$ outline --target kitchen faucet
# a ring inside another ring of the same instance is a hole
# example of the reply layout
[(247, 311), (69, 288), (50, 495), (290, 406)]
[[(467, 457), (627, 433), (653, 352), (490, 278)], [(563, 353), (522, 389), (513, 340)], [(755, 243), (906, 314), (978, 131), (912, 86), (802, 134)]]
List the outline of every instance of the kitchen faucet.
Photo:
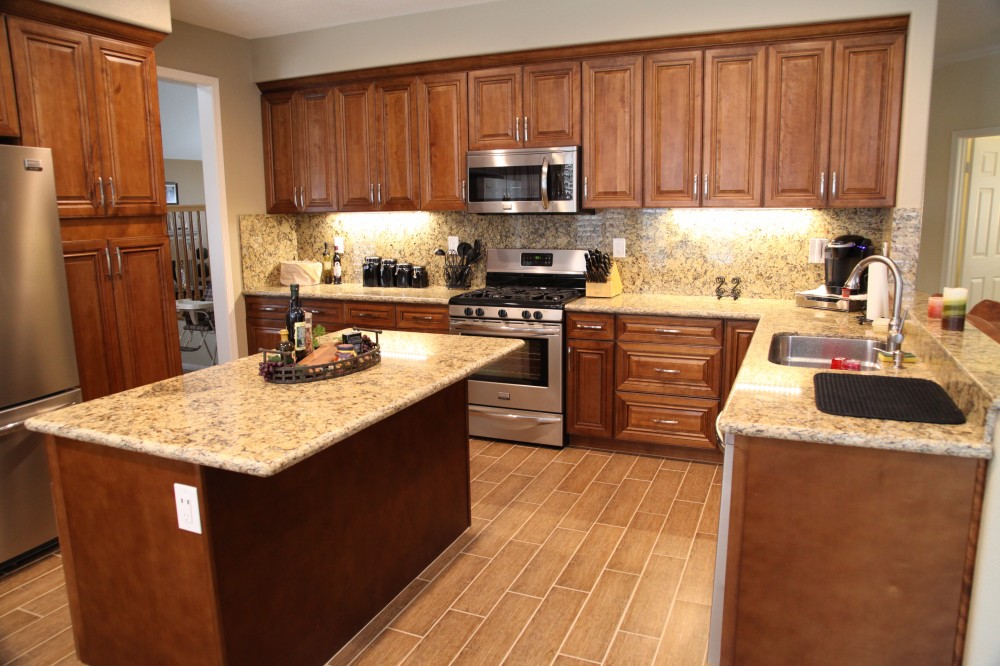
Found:
[(903, 319), (901, 315), (903, 286), (901, 273), (896, 263), (888, 257), (880, 255), (871, 255), (858, 262), (847, 279), (843, 288), (845, 295), (849, 294), (849, 290), (857, 288), (861, 272), (873, 263), (883, 263), (889, 268), (895, 284), (892, 315), (889, 325), (885, 351), (892, 354), (896, 368), (902, 368), (903, 354), (900, 348), (903, 340)]

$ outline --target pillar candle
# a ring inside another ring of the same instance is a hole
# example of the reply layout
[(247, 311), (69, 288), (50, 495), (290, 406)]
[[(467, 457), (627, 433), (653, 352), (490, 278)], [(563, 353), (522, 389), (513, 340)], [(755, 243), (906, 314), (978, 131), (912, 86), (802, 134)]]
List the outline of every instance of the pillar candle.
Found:
[(935, 294), (929, 297), (928, 306), (928, 319), (939, 319), (942, 317), (943, 303), (943, 296), (940, 294)]
[(943, 293), (943, 309), (941, 323), (942, 330), (960, 331), (964, 330), (965, 316), (968, 290), (964, 288), (944, 288)]

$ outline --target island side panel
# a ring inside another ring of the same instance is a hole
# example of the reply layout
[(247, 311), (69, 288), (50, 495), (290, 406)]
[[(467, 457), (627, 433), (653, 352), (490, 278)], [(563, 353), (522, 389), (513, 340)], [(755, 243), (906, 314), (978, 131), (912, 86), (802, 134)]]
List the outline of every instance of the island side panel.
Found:
[[(271, 477), (259, 478), (213, 469), (204, 469), (205, 509), (208, 514), (227, 657), (230, 663), (322, 664), (368, 622), (470, 525), (469, 476), (466, 381), (462, 381)], [(323, 410), (321, 403), (306, 407)]]
[(173, 486), (174, 482), (200, 487), (200, 471), (196, 465), (67, 439), (49, 437), (48, 450), (57, 520), (73, 629), (79, 659), (87, 664), (128, 665), (173, 661), (193, 665), (223, 663), (209, 553), (203, 536), (178, 529)]

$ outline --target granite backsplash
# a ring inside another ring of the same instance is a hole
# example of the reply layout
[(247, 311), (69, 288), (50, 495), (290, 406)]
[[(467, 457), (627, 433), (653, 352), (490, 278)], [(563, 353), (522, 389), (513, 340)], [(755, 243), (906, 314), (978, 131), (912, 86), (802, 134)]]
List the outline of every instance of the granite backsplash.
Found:
[[(714, 293), (716, 276), (741, 277), (744, 297), (790, 298), (795, 291), (812, 288), (823, 282), (823, 265), (807, 263), (809, 239), (855, 233), (870, 237), (878, 246), (892, 239), (893, 257), (901, 264), (911, 293), (920, 231), (920, 210), (908, 209), (656, 209), (614, 209), (569, 216), (517, 215), (482, 215), (461, 213), (342, 213), (315, 215), (243, 215), (240, 219), (244, 290), (278, 285), (280, 260), (319, 259), (324, 241), (332, 242), (334, 236), (345, 236), (344, 272), (345, 282), (359, 282), (363, 258), (369, 254), (402, 259), (427, 266), (432, 285), (443, 285), (442, 258), (434, 256), (434, 249), (446, 246), (448, 236), (458, 236), (463, 240), (482, 239), (486, 248), (598, 248), (610, 252), (613, 237), (625, 237), (627, 257), (619, 261), (625, 292), (706, 295)], [(473, 287), (484, 282), (485, 261), (474, 269)]]

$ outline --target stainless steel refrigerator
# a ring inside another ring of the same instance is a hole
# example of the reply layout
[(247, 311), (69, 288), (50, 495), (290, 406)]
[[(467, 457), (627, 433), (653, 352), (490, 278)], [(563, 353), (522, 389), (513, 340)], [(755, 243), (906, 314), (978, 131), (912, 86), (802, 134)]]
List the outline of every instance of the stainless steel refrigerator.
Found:
[(81, 401), (73, 340), (65, 269), (63, 263), (51, 149), (0, 145), (0, 544), (0, 567), (57, 538), (44, 440), (44, 436), (23, 429), (26, 418)]

